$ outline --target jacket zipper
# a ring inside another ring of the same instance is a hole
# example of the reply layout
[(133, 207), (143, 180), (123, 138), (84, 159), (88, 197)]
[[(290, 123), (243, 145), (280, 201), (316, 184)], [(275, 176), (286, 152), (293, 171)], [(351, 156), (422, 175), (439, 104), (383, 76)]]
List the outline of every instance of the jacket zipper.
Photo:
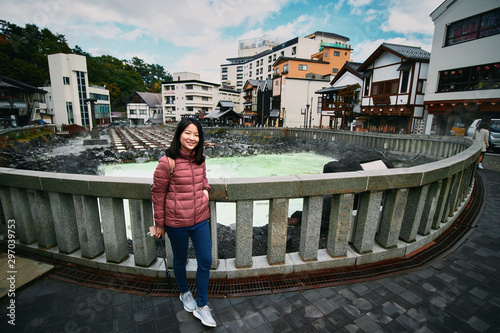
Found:
[(192, 163), (192, 159), (190, 156), (189, 160), (189, 164), (191, 169), (192, 182), (193, 194), (193, 206), (194, 208), (193, 213), (194, 211), (193, 218), (193, 226), (196, 222), (197, 211), (196, 206), (196, 193), (194, 172)]

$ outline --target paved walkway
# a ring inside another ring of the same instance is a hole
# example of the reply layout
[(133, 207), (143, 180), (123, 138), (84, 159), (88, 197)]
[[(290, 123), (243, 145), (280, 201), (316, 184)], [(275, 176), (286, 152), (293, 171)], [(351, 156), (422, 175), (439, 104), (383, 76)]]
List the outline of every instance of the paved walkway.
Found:
[(17, 292), (15, 300), (15, 326), (8, 325), (10, 297), (0, 299), (0, 332), (201, 332), (205, 331), (226, 332), (438, 332), (500, 332), (500, 155), (487, 155), (483, 163), (485, 169), (479, 171), (485, 187), (485, 206), (474, 231), (455, 251), (424, 269), (374, 281), (296, 292), (239, 298), (211, 299), (209, 305), (213, 310), (218, 327), (214, 329), (206, 328), (191, 314), (184, 311), (178, 298), (173, 298), (131, 295), (126, 293), (88, 288), (65, 283), (47, 278), (38, 280)]

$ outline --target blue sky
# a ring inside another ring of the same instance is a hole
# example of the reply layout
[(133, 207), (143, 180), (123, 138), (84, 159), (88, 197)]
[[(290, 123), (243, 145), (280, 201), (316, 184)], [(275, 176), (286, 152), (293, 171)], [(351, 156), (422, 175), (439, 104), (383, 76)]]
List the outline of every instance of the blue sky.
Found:
[(263, 0), (150, 0), (146, 1), (130, 0), (20, 0), (14, 1), (0, 0), (0, 18), (20, 26), (31, 23), (65, 36), (70, 47), (77, 45), (94, 56), (111, 55), (120, 59), (129, 59), (136, 56), (147, 62), (162, 65), (168, 72), (187, 71), (199, 73), (202, 80), (218, 83), (220, 66), (228, 58), (237, 56), (237, 41), (241, 39), (258, 38), (265, 34), (277, 36), (286, 40), (318, 31), (332, 32), (348, 37), (354, 50), (351, 60), (362, 62), (383, 42), (419, 46), (430, 52), (434, 26), (429, 16), (444, 0)]

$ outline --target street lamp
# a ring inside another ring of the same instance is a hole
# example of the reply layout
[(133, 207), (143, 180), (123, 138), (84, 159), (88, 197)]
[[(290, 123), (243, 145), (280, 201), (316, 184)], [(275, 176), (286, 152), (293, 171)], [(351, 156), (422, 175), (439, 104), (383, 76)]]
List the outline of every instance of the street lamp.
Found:
[(310, 104), (306, 104), (306, 108), (305, 119), (304, 117), (305, 122), (304, 127), (307, 128), (307, 121), (309, 110)]
[(283, 122), (282, 127), (285, 127), (286, 117), (286, 111), (285, 107), (282, 107), (283, 117)]
[(91, 122), (92, 127), (91, 130), (91, 139), (100, 139), (99, 132), (96, 126), (96, 123), (94, 106), (97, 101), (96, 99), (88, 98), (87, 98), (83, 101), (90, 104)]

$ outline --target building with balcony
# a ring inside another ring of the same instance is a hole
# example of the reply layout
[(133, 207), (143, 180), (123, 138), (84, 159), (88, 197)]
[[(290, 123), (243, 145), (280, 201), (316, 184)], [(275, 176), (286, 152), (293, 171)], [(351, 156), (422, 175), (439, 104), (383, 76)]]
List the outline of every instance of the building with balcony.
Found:
[(66, 54), (58, 53), (47, 56), (49, 65), (50, 79), (50, 86), (41, 88), (47, 91), (47, 107), (49, 111), (54, 114), (54, 122), (56, 125), (69, 124), (76, 124), (84, 127), (88, 129), (92, 129), (92, 119), (90, 111), (89, 99), (95, 101), (94, 106), (96, 125), (100, 125), (109, 124), (111, 120), (111, 110), (109, 92), (105, 87), (93, 85), (89, 84), (86, 60), (85, 56), (73, 54)]
[(32, 86), (11, 78), (0, 75), (0, 128), (24, 126), (33, 123), (39, 123), (42, 121), (49, 124), (53, 123), (53, 114), (47, 111), (45, 98), (46, 91)]
[(160, 93), (142, 92), (136, 92), (129, 100), (127, 103), (127, 119), (131, 125), (163, 124), (162, 99)]
[(430, 15), (434, 23), (434, 33), (425, 100), (428, 113), (425, 130), (426, 134), (448, 135), (453, 134), (462, 134), (473, 120), (485, 117), (500, 118), (500, 3), (495, 0), (469, 1), (465, 0), (446, 0), (434, 11)]
[(321, 109), (321, 116), (320, 127), (325, 127), (335, 129), (341, 129), (362, 130), (362, 126), (355, 126), (355, 120), (360, 114), (361, 87), (363, 83), (363, 73), (358, 70), (362, 63), (346, 62), (330, 83), (331, 86), (315, 92), (320, 95), (318, 103)]
[[(262, 52), (253, 55), (249, 54), (235, 58), (228, 58), (228, 64), (221, 64), (221, 81), (223, 85), (227, 85), (234, 86), (236, 90), (242, 91), (245, 83), (249, 80), (259, 80), (272, 79), (275, 71), (274, 65), (278, 58), (297, 58), (324, 61), (328, 58), (334, 62), (337, 70), (341, 67), (345, 61), (350, 59), (351, 46), (348, 44), (349, 38), (332, 33), (318, 31), (304, 37), (297, 37), (277, 45), (269, 49), (258, 50)], [(330, 72), (334, 71), (332, 66), (329, 70)], [(307, 74), (313, 72), (306, 70)], [(328, 52), (333, 49), (332, 53)]]
[(363, 120), (363, 127), (375, 132), (394, 133), (416, 133), (423, 134), (424, 128), (424, 96), (430, 57), (430, 53), (418, 47), (394, 44), (383, 43), (359, 66), (358, 71), (364, 72), (363, 77), (361, 104), (361, 116), (358, 120)]

